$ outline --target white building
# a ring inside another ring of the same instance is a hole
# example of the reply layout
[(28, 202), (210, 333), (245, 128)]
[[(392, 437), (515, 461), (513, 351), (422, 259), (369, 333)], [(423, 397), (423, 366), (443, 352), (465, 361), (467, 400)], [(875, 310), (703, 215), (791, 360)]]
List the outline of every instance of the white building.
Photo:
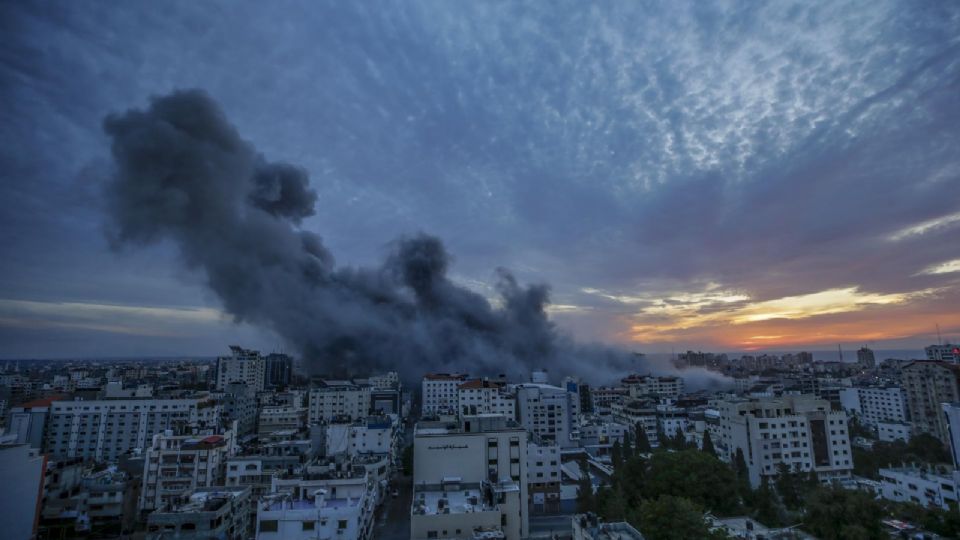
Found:
[(879, 422), (895, 422), (904, 423), (908, 421), (906, 394), (900, 386), (889, 386), (887, 387), (864, 387), (844, 388), (839, 391), (840, 401), (844, 410), (858, 418), (864, 425), (876, 427)]
[(326, 426), (325, 448), (326, 456), (333, 456), (339, 454), (346, 454), (353, 457), (359, 454), (369, 454), (392, 453), (394, 449), (397, 425), (394, 417), (386, 416), (382, 417), (369, 417), (365, 419), (345, 423), (333, 422)]
[(475, 379), (464, 382), (458, 386), (458, 414), (463, 415), (493, 414), (500, 415), (512, 420), (516, 418), (516, 398), (508, 389), (506, 383), (502, 381), (491, 381), (487, 379)]
[(277, 431), (290, 430), (299, 430), (307, 426), (307, 408), (288, 406), (268, 406), (261, 409), (258, 417), (257, 432), (261, 435), (269, 434)]
[(526, 464), (530, 513), (542, 513), (555, 514), (560, 512), (561, 480), (561, 451), (558, 445), (539, 445), (533, 442), (527, 442)]
[(79, 458), (112, 461), (129, 450), (146, 448), (156, 434), (189, 426), (200, 426), (213, 427), (219, 425), (221, 408), (214, 400), (208, 397), (180, 399), (141, 399), (54, 401), (50, 404), (49, 417), (46, 424), (45, 449), (54, 459)]
[(47, 458), (39, 454), (38, 450), (25, 444), (9, 444), (9, 442), (0, 442), (0, 477), (3, 481), (3, 487), (0, 491), (0, 527), (3, 532), (3, 537), (12, 540), (30, 540), (36, 536), (35, 523), (43, 494), (41, 489), (43, 485)]
[(529, 383), (516, 385), (517, 405), (517, 420), (526, 430), (536, 435), (545, 442), (551, 441), (563, 448), (576, 447), (579, 443), (578, 439), (579, 433), (573, 423), (571, 407), (571, 394), (564, 389), (552, 385)]
[(881, 481), (881, 494), (884, 499), (900, 502), (912, 502), (927, 507), (935, 506), (949, 511), (951, 504), (955, 506), (958, 502), (958, 486), (953, 477), (943, 474), (938, 474), (910, 468), (890, 468), (879, 470)]
[(502, 534), (506, 540), (519, 540), (528, 536), (527, 481), (527, 432), (501, 416), (486, 415), (464, 417), (460, 424), (437, 422), (419, 422), (414, 433), (414, 492), (411, 513), (411, 538), (418, 540), (437, 538), (474, 539), (476, 533)]
[(244, 349), (237, 346), (231, 346), (231, 356), (217, 357), (217, 383), (216, 388), (224, 391), (229, 383), (240, 382), (247, 384), (255, 392), (263, 391), (265, 384), (266, 363), (259, 351)]
[(668, 376), (636, 375), (636, 374), (621, 379), (621, 383), (628, 391), (629, 396), (635, 399), (648, 396), (665, 397), (676, 398), (683, 394), (685, 390), (684, 380), (680, 377)]
[(942, 403), (941, 405), (945, 418), (953, 462), (954, 469), (960, 470), (960, 402)]
[(273, 493), (261, 499), (257, 509), (257, 540), (286, 540), (329, 539), (358, 540), (371, 538), (376, 495), (367, 473), (362, 467), (353, 467), (347, 460), (330, 469), (321, 470), (317, 468), (300, 476), (274, 479)]
[(311, 424), (342, 418), (351, 420), (365, 418), (369, 412), (371, 401), (371, 387), (364, 384), (356, 384), (350, 381), (341, 381), (329, 380), (323, 381), (322, 386), (311, 388), (309, 395), (309, 420)]
[(422, 416), (429, 416), (440, 414), (456, 414), (459, 404), (459, 394), (458, 387), (467, 380), (467, 374), (451, 373), (434, 373), (425, 375), (422, 381)]
[(221, 435), (174, 435), (170, 432), (153, 436), (152, 445), (145, 452), (143, 482), (139, 505), (140, 510), (154, 510), (181, 500), (197, 488), (225, 485), (224, 472), (227, 459), (235, 453), (235, 435), (233, 430), (227, 430)]
[(751, 484), (759, 487), (762, 476), (777, 476), (779, 463), (785, 463), (791, 470), (803, 472), (815, 471), (821, 480), (850, 477), (853, 466), (846, 412), (832, 411), (828, 401), (803, 395), (745, 400), (739, 399), (716, 401), (720, 416), (721, 442), (728, 448), (729, 456), (734, 456), (738, 448), (742, 451), (748, 467)]
[(936, 345), (931, 345), (925, 348), (926, 355), (928, 360), (937, 361), (943, 361), (955, 363), (960, 363), (960, 345), (948, 343), (944, 344)]
[(879, 440), (885, 442), (892, 442), (896, 440), (901, 440), (906, 442), (910, 440), (912, 435), (912, 428), (911, 424), (903, 422), (893, 422), (881, 421), (876, 424), (878, 436)]

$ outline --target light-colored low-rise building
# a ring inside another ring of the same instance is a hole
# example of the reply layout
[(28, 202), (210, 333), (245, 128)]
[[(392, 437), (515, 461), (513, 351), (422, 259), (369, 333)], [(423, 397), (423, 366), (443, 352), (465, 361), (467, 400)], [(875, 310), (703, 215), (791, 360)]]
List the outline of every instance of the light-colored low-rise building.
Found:
[(170, 504), (149, 514), (147, 518), (147, 540), (161, 540), (172, 538), (183, 540), (204, 540), (212, 538), (241, 539), (248, 537), (248, 526), (249, 506), (251, 502), (249, 487), (233, 487), (213, 486), (194, 490), (184, 496), (185, 503)]
[(143, 481), (139, 507), (141, 511), (149, 511), (164, 507), (181, 500), (194, 490), (224, 484), (224, 470), (227, 459), (235, 453), (235, 435), (233, 430), (227, 430), (222, 434), (208, 434), (174, 435), (172, 431), (154, 436), (152, 442), (145, 455)]
[(917, 468), (886, 468), (879, 471), (881, 484), (881, 494), (884, 499), (900, 502), (912, 502), (927, 507), (939, 507), (947, 510), (958, 504), (958, 486), (955, 478), (951, 475), (922, 470)]
[(262, 408), (258, 416), (257, 431), (260, 436), (278, 431), (289, 430), (299, 430), (306, 427), (307, 419), (307, 409), (302, 407), (286, 406), (268, 406)]
[(323, 380), (318, 387), (311, 388), (309, 394), (309, 420), (310, 424), (320, 423), (342, 418), (352, 420), (364, 418), (368, 415), (371, 403), (371, 386), (364, 384), (358, 384), (351, 381), (339, 380)]
[(876, 424), (879, 441), (890, 442), (898, 440), (909, 441), (912, 434), (912, 428), (911, 424), (903, 422), (881, 421)]

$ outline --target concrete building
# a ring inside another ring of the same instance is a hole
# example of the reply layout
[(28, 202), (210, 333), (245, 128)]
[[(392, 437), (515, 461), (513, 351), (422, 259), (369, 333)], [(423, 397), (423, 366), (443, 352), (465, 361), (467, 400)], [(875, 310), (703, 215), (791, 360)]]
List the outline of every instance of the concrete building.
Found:
[(644, 536), (640, 532), (627, 522), (604, 522), (594, 514), (577, 514), (572, 516), (572, 540), (644, 540)]
[(44, 449), (53, 459), (65, 459), (77, 457), (105, 461), (113, 461), (126, 452), (147, 447), (154, 435), (169, 430), (180, 430), (187, 426), (218, 426), (221, 421), (221, 406), (213, 399), (207, 396), (198, 398), (174, 399), (138, 399), (55, 401), (51, 403), (47, 422)]
[(256, 393), (246, 383), (234, 382), (228, 384), (220, 396), (223, 417), (226, 424), (235, 421), (237, 425), (237, 433), (240, 438), (257, 433), (258, 407)]
[(941, 361), (955, 363), (960, 363), (960, 345), (948, 343), (945, 344), (931, 345), (925, 348), (927, 359), (931, 361)]
[(630, 397), (636, 399), (649, 396), (677, 398), (684, 393), (684, 381), (681, 377), (642, 375), (635, 374), (621, 379), (621, 385), (626, 388)]
[(878, 440), (885, 442), (892, 442), (896, 440), (901, 440), (906, 442), (910, 440), (912, 436), (912, 425), (905, 422), (881, 421), (876, 424), (878, 436)]
[(307, 424), (308, 414), (307, 409), (302, 407), (282, 406), (268, 406), (261, 409), (258, 417), (257, 432), (261, 436), (278, 431), (287, 430), (299, 430), (305, 428)]
[(860, 366), (866, 369), (873, 369), (876, 365), (875, 355), (872, 349), (865, 346), (857, 350), (857, 361)]
[(0, 528), (3, 532), (3, 537), (12, 540), (32, 540), (36, 535), (42, 495), (41, 489), (46, 469), (46, 458), (39, 454), (38, 450), (26, 444), (11, 444), (12, 437), (6, 437), (0, 444), (0, 476), (3, 480), (3, 487), (0, 492)]
[(781, 462), (794, 471), (807, 472), (814, 471), (822, 481), (850, 477), (853, 466), (846, 412), (831, 411), (829, 402), (809, 396), (785, 396), (777, 398), (723, 400), (716, 402), (720, 415), (721, 442), (728, 448), (729, 456), (734, 456), (737, 449), (742, 450), (749, 470), (751, 485), (758, 487), (763, 476), (776, 477)]
[(458, 373), (434, 373), (425, 375), (422, 381), (422, 409), (421, 413), (424, 417), (439, 414), (456, 414), (459, 406), (459, 394), (458, 387), (467, 380), (467, 375)]
[(214, 486), (192, 490), (184, 496), (185, 503), (171, 504), (151, 513), (147, 518), (147, 540), (164, 540), (168, 539), (191, 540), (206, 540), (211, 538), (238, 539), (248, 538), (248, 528), (251, 500), (249, 487), (232, 487)]
[(539, 445), (532, 441), (527, 444), (526, 465), (530, 514), (555, 514), (560, 513), (561, 482), (561, 454), (560, 447), (556, 445)]
[(325, 450), (325, 456), (333, 456), (337, 454), (346, 454), (352, 457), (362, 454), (393, 454), (397, 440), (396, 435), (398, 427), (396, 417), (382, 416), (375, 416), (350, 422), (332, 422), (326, 425)]
[(280, 353), (271, 353), (266, 356), (264, 360), (265, 366), (265, 373), (264, 386), (270, 388), (283, 388), (290, 385), (293, 371), (293, 360), (290, 356)]
[(904, 423), (908, 421), (907, 403), (905, 390), (898, 386), (887, 386), (885, 387), (861, 387), (843, 388), (839, 390), (839, 400), (842, 408), (866, 426), (875, 427), (881, 422), (891, 422)]
[(50, 413), (52, 402), (59, 400), (56, 396), (32, 401), (10, 409), (10, 417), (6, 432), (15, 435), (15, 439), (11, 440), (13, 444), (27, 444), (31, 447), (37, 449), (43, 448), (45, 430)]
[(547, 443), (553, 442), (563, 448), (575, 447), (579, 445), (579, 432), (573, 422), (571, 406), (571, 394), (562, 388), (545, 384), (525, 383), (516, 386), (517, 404), (517, 421), (528, 431)]
[(255, 393), (264, 390), (265, 385), (266, 365), (265, 360), (259, 351), (244, 349), (238, 346), (231, 346), (231, 355), (217, 358), (216, 388), (223, 391), (229, 383), (239, 382), (247, 384)]
[(501, 535), (507, 540), (518, 540), (528, 535), (529, 527), (527, 469), (527, 434), (524, 429), (498, 415), (465, 416), (460, 423), (418, 422), (414, 436), (414, 492), (411, 513), (411, 539), (443, 538), (472, 539), (478, 530)]
[(953, 468), (960, 471), (960, 402), (954, 402), (952, 403), (945, 403), (941, 404), (949, 437), (949, 443), (953, 460)]
[(365, 418), (369, 413), (371, 402), (371, 389), (369, 385), (359, 384), (349, 381), (326, 380), (321, 382), (319, 387), (311, 388), (309, 394), (308, 417), (310, 424), (328, 421), (341, 418), (352, 420)]
[(900, 502), (912, 502), (927, 507), (939, 507), (945, 510), (951, 510), (951, 505), (956, 506), (958, 502), (958, 486), (954, 478), (945, 474), (940, 474), (913, 468), (887, 468), (879, 470), (881, 485), (881, 494), (884, 499)]
[(504, 381), (492, 381), (488, 379), (475, 379), (466, 381), (458, 386), (458, 414), (463, 415), (493, 414), (504, 416), (511, 420), (516, 418), (516, 396), (508, 390), (507, 385)]
[(907, 405), (911, 422), (917, 432), (933, 434), (947, 445), (949, 439), (945, 418), (941, 407), (941, 403), (951, 403), (960, 401), (960, 364), (941, 361), (915, 361), (905, 365), (902, 369), (902, 384), (907, 396)]
[(223, 434), (195, 435), (175, 435), (171, 432), (155, 435), (145, 455), (144, 464), (143, 483), (139, 506), (140, 511), (148, 511), (162, 508), (186, 497), (194, 490), (198, 488), (224, 485), (226, 459), (235, 453), (235, 434), (233, 430), (226, 430)]
[(372, 538), (372, 528), (377, 498), (376, 483), (370, 478), (365, 469), (348, 460), (322, 467), (310, 467), (305, 473), (291, 476), (275, 477), (272, 493), (260, 500), (257, 510), (256, 540), (291, 540), (324, 538), (350, 540), (364, 540)]

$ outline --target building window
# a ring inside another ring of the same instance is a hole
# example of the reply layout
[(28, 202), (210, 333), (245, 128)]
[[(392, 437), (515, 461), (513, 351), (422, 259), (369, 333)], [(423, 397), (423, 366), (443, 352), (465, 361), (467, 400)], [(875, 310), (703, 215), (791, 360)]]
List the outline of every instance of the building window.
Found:
[(313, 521), (303, 521), (302, 524), (302, 530), (305, 531), (311, 531), (315, 529), (315, 522)]
[(260, 532), (278, 532), (278, 520), (264, 520), (260, 522), (259, 529)]

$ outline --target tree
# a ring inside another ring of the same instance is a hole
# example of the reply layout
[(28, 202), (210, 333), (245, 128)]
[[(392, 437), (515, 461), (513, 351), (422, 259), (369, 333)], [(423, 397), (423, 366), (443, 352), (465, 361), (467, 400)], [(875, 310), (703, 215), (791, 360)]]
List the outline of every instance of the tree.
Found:
[(705, 429), (704, 432), (701, 450), (715, 457), (717, 456), (716, 451), (713, 444), (709, 429)]
[(590, 477), (589, 468), (589, 464), (585, 456), (580, 458), (579, 462), (580, 474), (580, 478), (578, 482), (578, 492), (577, 501), (578, 511), (582, 513), (587, 512), (594, 511), (595, 503), (592, 483)]
[(637, 422), (635, 426), (637, 443), (636, 446), (636, 453), (638, 454), (651, 452), (651, 446), (649, 440), (642, 422)]
[(623, 452), (619, 441), (615, 441), (611, 448), (611, 464), (615, 470), (620, 468), (623, 462)]
[(787, 464), (781, 461), (777, 466), (778, 475), (776, 479), (776, 489), (782, 501), (787, 508), (796, 509), (802, 506), (801, 490), (796, 477)]
[(755, 493), (753, 499), (754, 502), (752, 515), (756, 520), (765, 525), (771, 527), (778, 527), (783, 525), (782, 513), (777, 500), (776, 495), (770, 485), (767, 477), (763, 477), (760, 486)]
[(729, 515), (739, 509), (735, 475), (729, 467), (714, 457), (693, 449), (669, 453), (655, 453), (651, 459), (641, 491), (644, 499), (655, 499), (662, 495), (669, 495), (685, 497), (712, 512), (722, 515)]
[(624, 459), (628, 459), (632, 458), (634, 454), (631, 442), (631, 437), (628, 429), (624, 434), (623, 439), (623, 453)]
[(664, 495), (656, 499), (644, 501), (640, 508), (639, 519), (636, 525), (647, 540), (677, 540), (718, 538), (710, 530), (709, 526), (705, 520), (701, 509), (693, 502), (687, 499), (668, 495)]
[(880, 520), (885, 513), (880, 503), (869, 493), (855, 490), (846, 490), (836, 485), (818, 489), (807, 505), (807, 510), (804, 520), (804, 529), (824, 540), (839, 540), (847, 538), (883, 538), (883, 531)]
[(660, 424), (658, 422), (656, 433), (658, 444), (658, 449), (664, 450), (670, 448), (671, 442)]

